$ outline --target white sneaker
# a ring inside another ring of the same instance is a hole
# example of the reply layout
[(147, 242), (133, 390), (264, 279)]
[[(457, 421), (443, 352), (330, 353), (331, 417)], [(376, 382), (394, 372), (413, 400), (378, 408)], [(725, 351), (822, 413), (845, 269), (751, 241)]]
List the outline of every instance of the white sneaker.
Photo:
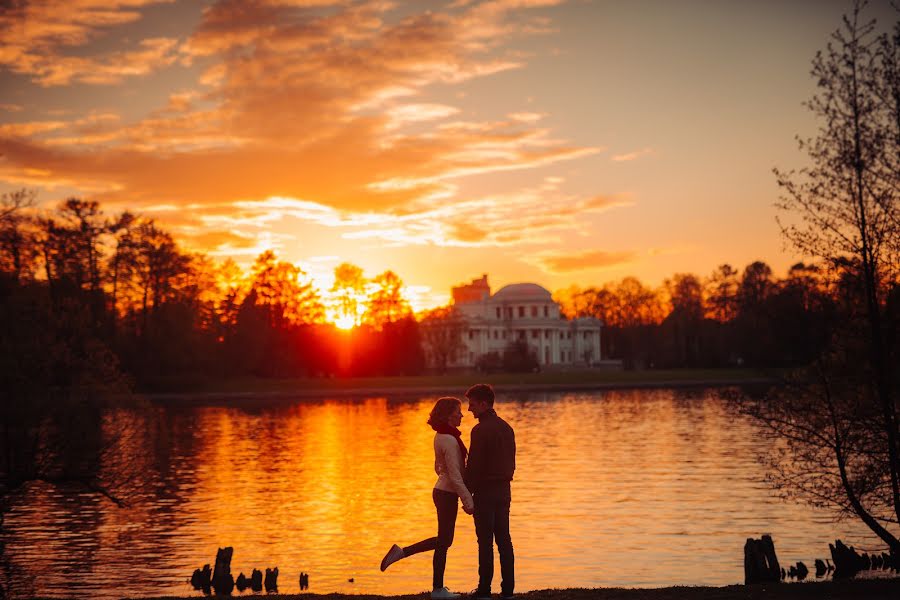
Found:
[(395, 544), (394, 544), (384, 557), (381, 562), (380, 568), (382, 572), (386, 570), (393, 563), (405, 557), (405, 555), (402, 548)]
[(461, 595), (458, 593), (453, 593), (446, 587), (434, 589), (431, 593), (431, 598), (439, 600), (449, 600), (459, 598)]

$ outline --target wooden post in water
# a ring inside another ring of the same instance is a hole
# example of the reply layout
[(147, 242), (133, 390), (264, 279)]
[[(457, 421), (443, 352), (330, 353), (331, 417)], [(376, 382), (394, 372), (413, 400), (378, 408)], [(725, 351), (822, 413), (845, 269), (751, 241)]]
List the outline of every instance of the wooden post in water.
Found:
[(745, 544), (744, 553), (745, 585), (768, 582), (779, 582), (781, 578), (781, 571), (775, 551), (773, 539), (768, 535), (764, 535), (759, 539), (748, 538)]

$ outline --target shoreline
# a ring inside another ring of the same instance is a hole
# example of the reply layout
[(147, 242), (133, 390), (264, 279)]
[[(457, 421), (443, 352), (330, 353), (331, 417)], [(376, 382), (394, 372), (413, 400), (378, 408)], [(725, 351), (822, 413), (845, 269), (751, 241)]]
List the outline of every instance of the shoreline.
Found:
[(709, 377), (709, 371), (698, 372), (699, 377), (691, 377), (694, 371), (643, 372), (587, 373), (575, 373), (568, 377), (553, 374), (552, 381), (542, 374), (527, 374), (516, 377), (509, 374), (487, 375), (476, 374), (433, 377), (410, 377), (351, 379), (251, 380), (225, 383), (221, 389), (204, 388), (180, 391), (136, 391), (135, 395), (150, 401), (160, 403), (191, 401), (255, 401), (316, 398), (399, 397), (438, 395), (461, 395), (465, 388), (478, 381), (491, 382), (497, 394), (596, 391), (674, 388), (678, 389), (773, 385), (779, 382), (778, 376), (751, 371), (737, 375), (730, 372), (721, 377)]
[[(576, 588), (539, 590), (516, 594), (516, 600), (760, 600), (764, 599), (781, 600), (809, 600), (818, 599), (841, 600), (895, 600), (900, 597), (900, 577), (885, 578), (815, 581), (729, 586), (719, 587), (697, 586), (681, 586), (661, 588)], [(303, 593), (299, 594), (266, 594), (265, 597), (273, 600), (286, 599), (330, 600), (426, 600), (430, 597), (424, 592), (419, 594), (386, 596), (362, 594), (342, 594), (338, 593), (322, 594)], [(196, 600), (200, 595), (175, 597), (154, 597), (153, 600)], [(234, 594), (232, 598), (241, 598), (242, 594)], [(459, 600), (468, 600), (464, 593)]]

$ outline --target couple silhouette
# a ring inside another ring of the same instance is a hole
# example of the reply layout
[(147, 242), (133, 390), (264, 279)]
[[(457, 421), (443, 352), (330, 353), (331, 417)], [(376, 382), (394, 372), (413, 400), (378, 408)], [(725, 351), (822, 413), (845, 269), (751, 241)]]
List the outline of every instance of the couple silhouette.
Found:
[(468, 409), (479, 422), (471, 431), (470, 445), (467, 451), (458, 428), (463, 417), (461, 400), (454, 397), (438, 398), (427, 421), (434, 431), (435, 471), (438, 477), (432, 492), (438, 523), (437, 535), (405, 547), (394, 544), (382, 560), (380, 569), (384, 571), (392, 564), (402, 559), (422, 552), (433, 551), (433, 577), (431, 598), (438, 600), (459, 598), (461, 594), (452, 592), (443, 583), (448, 549), (452, 545), (460, 499), (465, 513), (473, 515), (478, 545), (478, 586), (469, 596), (475, 600), (490, 600), (494, 566), (493, 547), (496, 540), (501, 566), (501, 599), (508, 600), (514, 597), (514, 556), (509, 527), (511, 495), (511, 482), (515, 468), (516, 449), (514, 431), (494, 410), (495, 393), (489, 384), (476, 384), (467, 390)]

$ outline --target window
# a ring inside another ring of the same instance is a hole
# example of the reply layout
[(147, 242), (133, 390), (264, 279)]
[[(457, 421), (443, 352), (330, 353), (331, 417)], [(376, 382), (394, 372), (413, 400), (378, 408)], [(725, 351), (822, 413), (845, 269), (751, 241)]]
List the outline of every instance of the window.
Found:
[(584, 340), (588, 340), (590, 337), (590, 333), (588, 332), (584, 332), (583, 337)]
[(518, 315), (520, 318), (524, 318), (525, 316), (525, 307), (523, 306), (519, 306), (518, 309)]
[(501, 318), (501, 307), (496, 307), (496, 318), (499, 319)]
[(540, 337), (539, 336), (540, 331), (538, 330), (532, 330), (531, 332), (532, 336), (531, 334), (532, 339), (536, 339)]
[(513, 311), (512, 307), (507, 307), (506, 310), (506, 315), (508, 316), (506, 317), (511, 319), (513, 315)]
[(532, 306), (531, 309), (531, 316), (532, 318), (536, 318), (538, 315), (538, 311), (536, 306)]
[(504, 339), (504, 341), (507, 337), (507, 332), (504, 330), (502, 333), (502, 339)]
[(468, 333), (468, 338), (469, 340), (473, 340), (474, 338), (474, 331), (470, 330)]
[(516, 333), (518, 333), (518, 339), (520, 340), (524, 340), (526, 336), (526, 332), (524, 330), (520, 330)]
[(499, 334), (498, 330), (494, 330), (493, 333), (493, 337), (496, 341), (497, 338), (498, 340)]
[(475, 361), (475, 356), (474, 352), (469, 352), (469, 361), (470, 363), (474, 363)]
[(543, 308), (543, 315), (544, 317), (548, 317), (549, 316), (548, 309), (549, 311), (549, 307), (545, 305)]
[(546, 330), (545, 333), (545, 339), (548, 339), (548, 341), (551, 337), (551, 332), (550, 330)]

